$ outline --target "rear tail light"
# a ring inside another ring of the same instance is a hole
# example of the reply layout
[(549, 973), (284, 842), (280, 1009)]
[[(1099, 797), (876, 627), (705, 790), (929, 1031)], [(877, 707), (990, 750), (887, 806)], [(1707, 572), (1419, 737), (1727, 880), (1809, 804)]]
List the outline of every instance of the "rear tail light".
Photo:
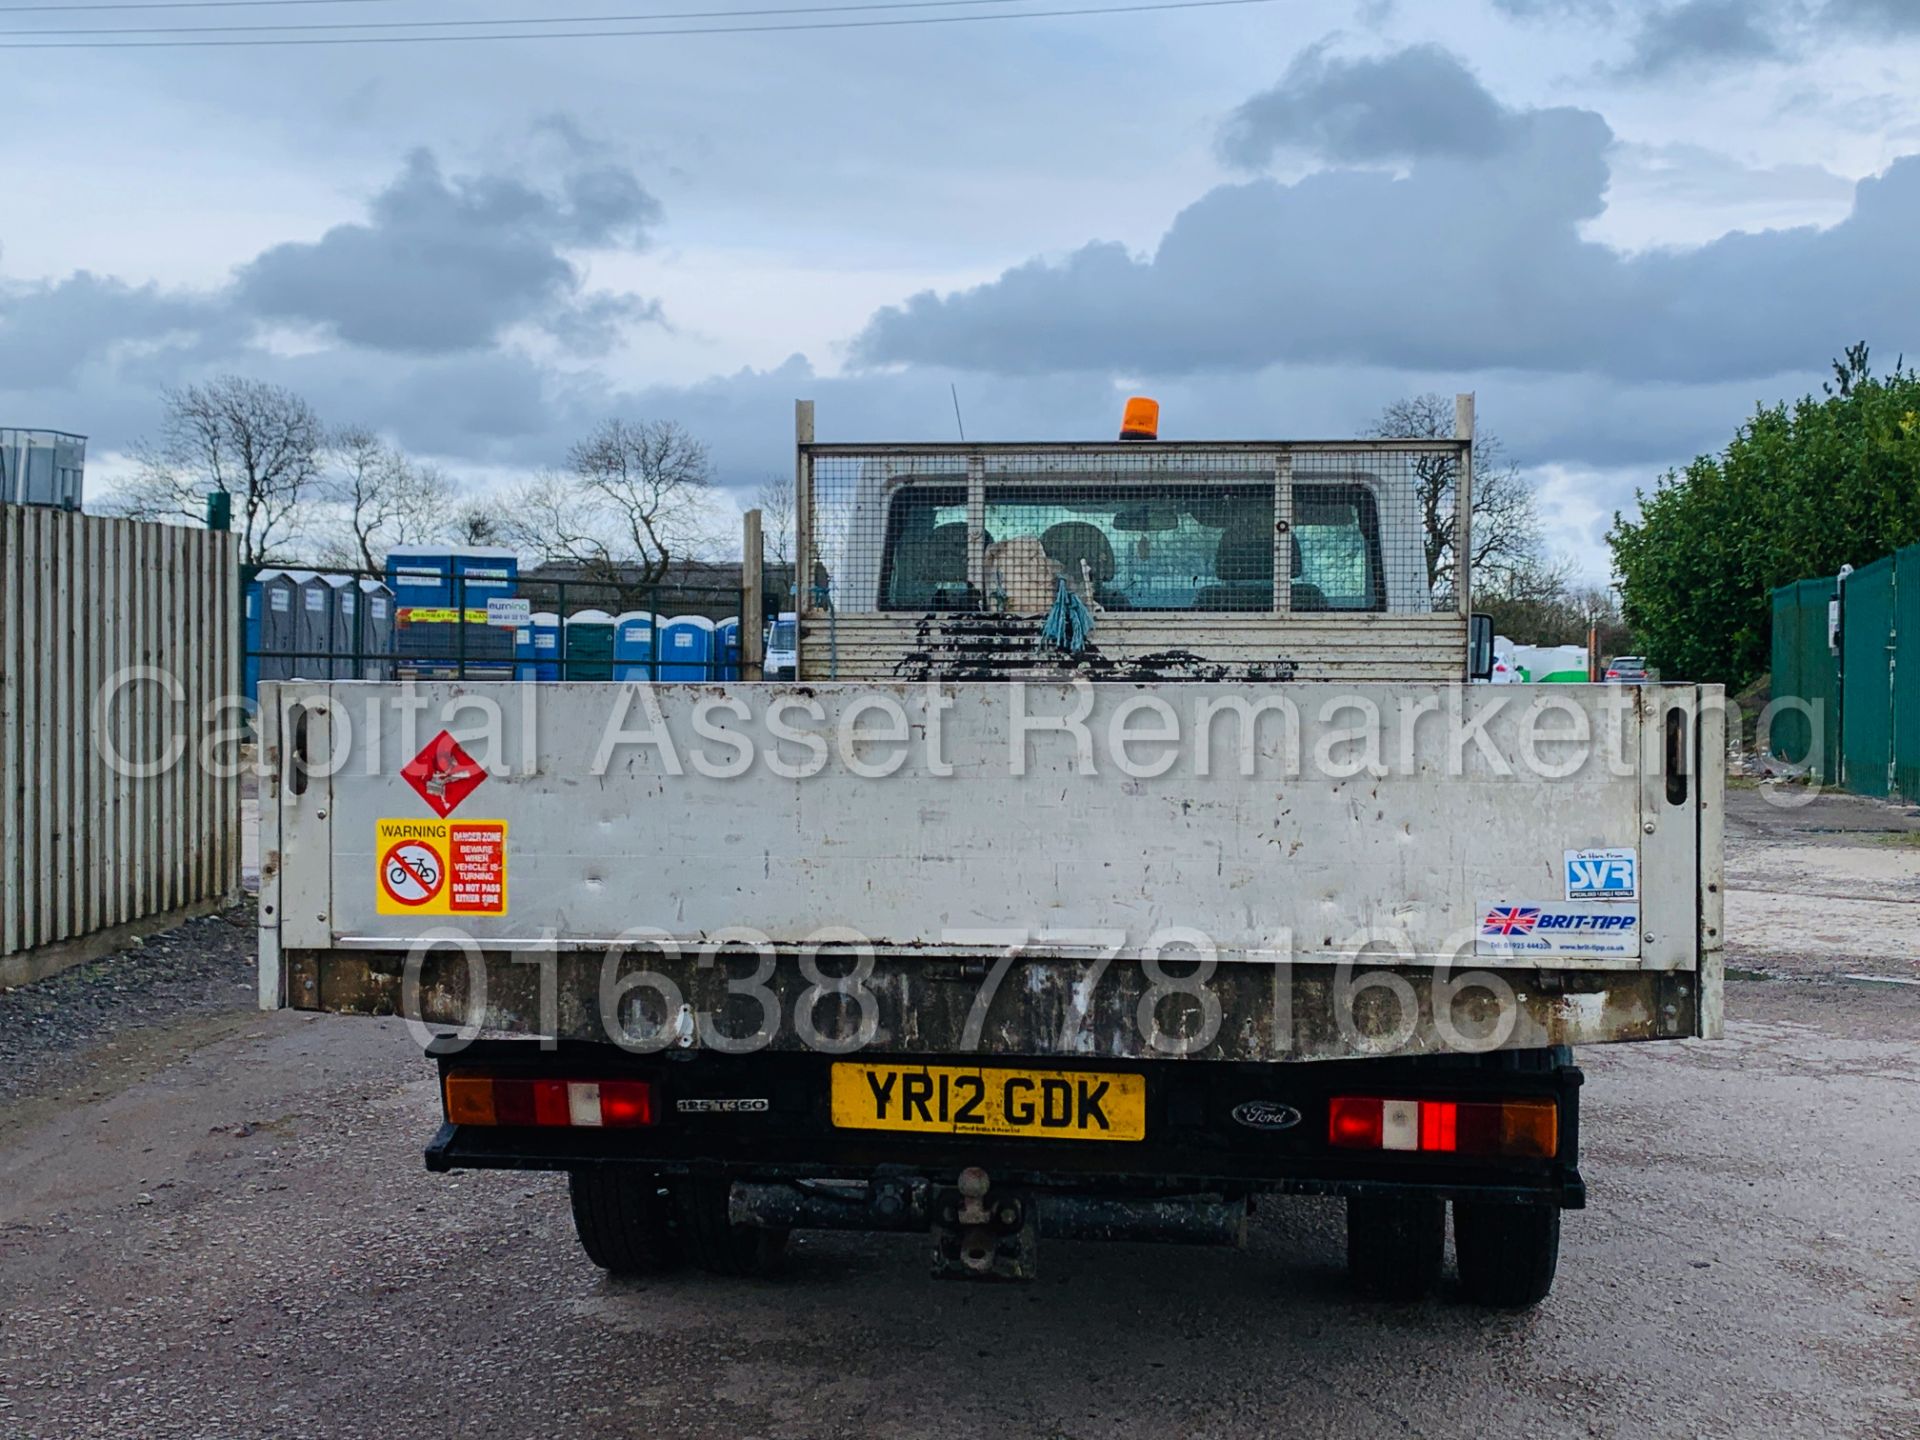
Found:
[(1489, 1155), (1549, 1159), (1557, 1155), (1557, 1104), (1550, 1100), (1474, 1102), (1396, 1100), (1368, 1097), (1335, 1097), (1329, 1104), (1329, 1143), (1333, 1148), (1485, 1156)]
[(561, 1080), (497, 1077), (456, 1072), (447, 1075), (444, 1088), (447, 1120), (455, 1124), (493, 1126), (560, 1126), (613, 1128), (647, 1126), (655, 1122), (652, 1084), (634, 1080)]

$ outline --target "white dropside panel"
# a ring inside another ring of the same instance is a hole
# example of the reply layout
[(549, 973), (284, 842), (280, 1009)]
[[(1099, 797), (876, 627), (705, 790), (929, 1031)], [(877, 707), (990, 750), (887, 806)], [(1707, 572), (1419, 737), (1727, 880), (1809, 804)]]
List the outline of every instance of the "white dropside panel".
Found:
[[(636, 928), (692, 943), (738, 928), (796, 947), (837, 926), (882, 949), (975, 955), (1025, 937), (1026, 953), (1143, 955), (1210, 944), (1223, 960), (1335, 959), (1366, 950), (1385, 964), (1455, 958), (1479, 967), (1692, 969), (1700, 952), (1698, 787), (1662, 784), (1660, 733), (1677, 707), (1690, 728), (1700, 693), (1690, 687), (1195, 685), (633, 685), (287, 685), (284, 702), (329, 707), (307, 733), (326, 742), (297, 798), (282, 785), (280, 850), (288, 896), (286, 945), (394, 948), (448, 926), (487, 946), (600, 945)], [(474, 776), (441, 768), (438, 794), (416, 788), (401, 772), (445, 728), (461, 739)], [(325, 886), (324, 914), (307, 904)]]

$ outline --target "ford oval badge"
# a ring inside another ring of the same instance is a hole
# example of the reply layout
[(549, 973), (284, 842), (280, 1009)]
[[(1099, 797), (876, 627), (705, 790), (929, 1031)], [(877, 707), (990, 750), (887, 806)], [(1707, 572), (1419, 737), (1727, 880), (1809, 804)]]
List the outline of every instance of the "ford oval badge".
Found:
[(1300, 1111), (1290, 1105), (1263, 1099), (1243, 1101), (1232, 1110), (1232, 1117), (1239, 1125), (1262, 1131), (1282, 1131), (1297, 1125), (1303, 1118)]

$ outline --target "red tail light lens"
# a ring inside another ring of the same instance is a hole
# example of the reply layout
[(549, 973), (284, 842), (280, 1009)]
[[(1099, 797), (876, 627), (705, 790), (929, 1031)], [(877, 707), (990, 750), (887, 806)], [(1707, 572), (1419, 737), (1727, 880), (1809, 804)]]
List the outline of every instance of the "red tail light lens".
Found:
[(1377, 1099), (1353, 1098), (1336, 1098), (1330, 1102), (1329, 1142), (1336, 1148), (1378, 1149), (1382, 1146), (1382, 1102)]
[(554, 1080), (488, 1076), (456, 1071), (446, 1078), (444, 1091), (447, 1120), (454, 1124), (535, 1127), (630, 1128), (656, 1123), (653, 1088), (650, 1082), (631, 1080)]
[(1329, 1103), (1329, 1144), (1334, 1148), (1346, 1149), (1551, 1159), (1557, 1154), (1558, 1130), (1557, 1104), (1550, 1100), (1520, 1100), (1500, 1102), (1409, 1101), (1368, 1097), (1334, 1097)]

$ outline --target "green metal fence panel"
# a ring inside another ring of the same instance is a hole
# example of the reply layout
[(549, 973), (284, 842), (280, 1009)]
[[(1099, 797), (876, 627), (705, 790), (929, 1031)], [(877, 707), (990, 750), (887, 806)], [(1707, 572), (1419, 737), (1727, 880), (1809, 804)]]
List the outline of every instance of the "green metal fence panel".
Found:
[[(1770, 753), (1789, 764), (1808, 766), (1820, 783), (1830, 783), (1839, 776), (1839, 727), (1840, 701), (1837, 659), (1829, 644), (1829, 606), (1836, 593), (1836, 576), (1797, 582), (1774, 591), (1771, 690), (1776, 705), (1771, 724)], [(1777, 704), (1783, 700), (1801, 702), (1796, 706)]]
[(1842, 784), (1859, 794), (1883, 797), (1889, 793), (1893, 758), (1893, 636), (1895, 559), (1891, 555), (1850, 573), (1842, 587), (1842, 680), (1845, 696), (1841, 722)]
[(1894, 789), (1908, 802), (1920, 802), (1920, 544), (1898, 551), (1895, 557), (1892, 735)]

